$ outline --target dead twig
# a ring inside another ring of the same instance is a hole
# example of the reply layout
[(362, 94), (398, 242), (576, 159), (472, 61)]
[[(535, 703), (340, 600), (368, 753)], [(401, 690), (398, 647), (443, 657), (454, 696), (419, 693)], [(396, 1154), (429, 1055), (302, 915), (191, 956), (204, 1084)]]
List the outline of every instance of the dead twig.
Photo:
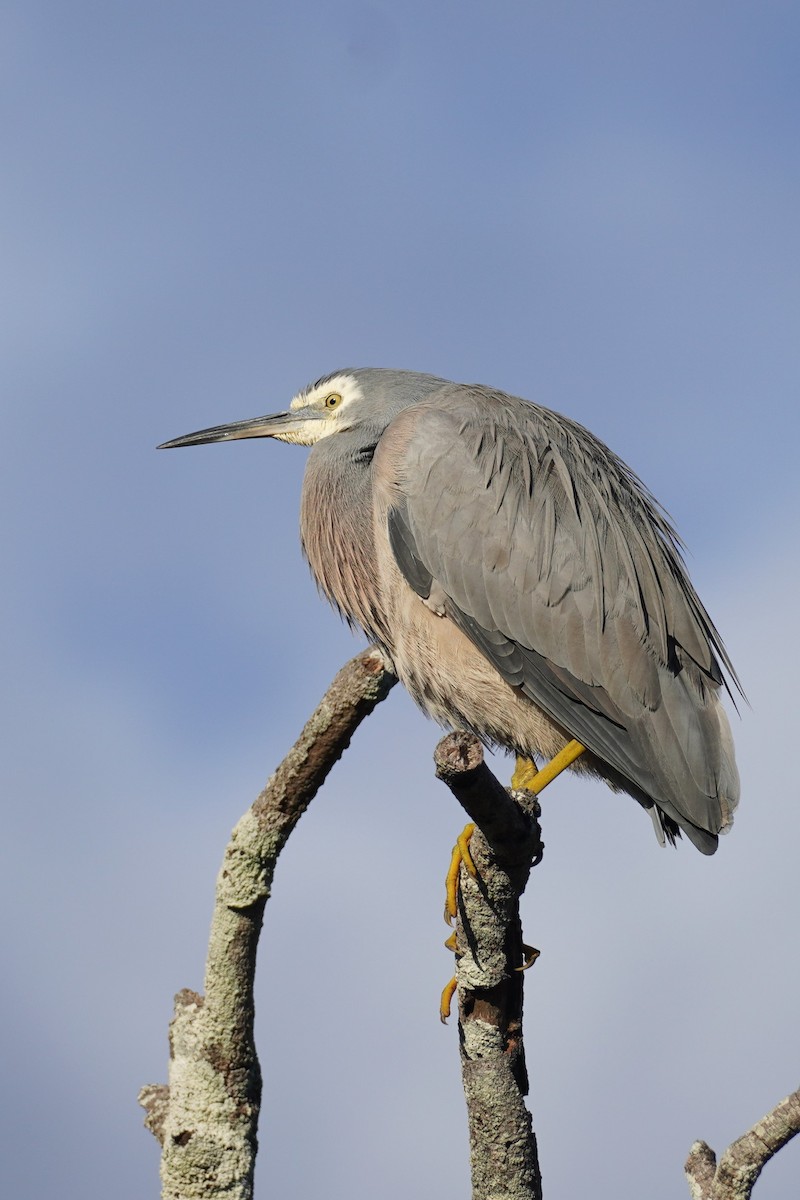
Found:
[(177, 994), (170, 1032), (169, 1084), (143, 1087), (139, 1100), (147, 1114), (145, 1123), (162, 1144), (162, 1196), (171, 1200), (251, 1200), (262, 1080), (253, 1035), (253, 986), (258, 938), (278, 856), (297, 823), (362, 721), (387, 694), (396, 681), (377, 649), (356, 656), (339, 672), (293, 747), (258, 798), (234, 828), (217, 881), (203, 996), (185, 989)]

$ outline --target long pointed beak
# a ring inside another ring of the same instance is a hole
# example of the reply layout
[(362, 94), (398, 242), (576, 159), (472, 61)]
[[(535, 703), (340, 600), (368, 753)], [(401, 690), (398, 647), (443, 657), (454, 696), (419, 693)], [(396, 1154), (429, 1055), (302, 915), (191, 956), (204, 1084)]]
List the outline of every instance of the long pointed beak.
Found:
[(307, 427), (310, 420), (322, 419), (323, 414), (312, 409), (303, 409), (296, 411), (289, 411), (207, 428), (166, 442), (158, 446), (159, 449), (183, 447), (230, 440), (264, 437), (275, 437), (296, 440), (303, 427)]

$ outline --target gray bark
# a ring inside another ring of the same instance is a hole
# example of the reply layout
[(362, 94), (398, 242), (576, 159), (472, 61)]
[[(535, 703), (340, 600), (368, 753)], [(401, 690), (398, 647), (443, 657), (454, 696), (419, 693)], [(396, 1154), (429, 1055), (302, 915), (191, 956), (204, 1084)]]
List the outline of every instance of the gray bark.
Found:
[(703, 1141), (697, 1141), (692, 1146), (684, 1168), (692, 1200), (749, 1200), (754, 1186), (766, 1163), (792, 1138), (800, 1132), (800, 1089), (788, 1096), (749, 1130), (729, 1146), (718, 1163), (714, 1151)]
[[(252, 1200), (262, 1080), (253, 1036), (253, 986), (258, 938), (278, 856), (296, 824), (361, 723), (397, 681), (375, 648), (356, 656), (338, 674), (292, 749), (233, 831), (217, 881), (203, 996), (186, 989), (178, 993), (170, 1029), (169, 1084), (144, 1086), (138, 1098), (146, 1113), (145, 1124), (162, 1145), (162, 1195), (165, 1200)], [(477, 872), (475, 878), (461, 866), (455, 939), (460, 1048), (470, 1136), (473, 1200), (541, 1200), (542, 1191), (535, 1132), (523, 1099), (528, 1089), (522, 1030), (524, 948), (519, 918), (519, 898), (543, 850), (536, 798), (529, 792), (507, 792), (486, 767), (480, 743), (471, 734), (457, 733), (443, 738), (436, 749), (436, 770), (477, 825), (470, 847)], [(765, 1163), (800, 1130), (800, 1091), (793, 1093), (727, 1149), (719, 1163), (704, 1141), (693, 1144), (685, 1169), (693, 1200), (747, 1200)]]
[(541, 1181), (535, 1132), (524, 1099), (529, 1088), (522, 1033), (523, 967), (524, 956), (518, 903), (533, 864), (541, 861), (542, 849), (538, 802), (530, 792), (507, 792), (484, 764), (481, 744), (471, 734), (455, 733), (440, 741), (435, 756), (437, 775), (444, 780), (477, 826), (469, 847), (477, 873), (475, 878), (461, 866), (456, 927), (456, 970), (462, 1074), (468, 1113), (473, 1200), (541, 1200)]

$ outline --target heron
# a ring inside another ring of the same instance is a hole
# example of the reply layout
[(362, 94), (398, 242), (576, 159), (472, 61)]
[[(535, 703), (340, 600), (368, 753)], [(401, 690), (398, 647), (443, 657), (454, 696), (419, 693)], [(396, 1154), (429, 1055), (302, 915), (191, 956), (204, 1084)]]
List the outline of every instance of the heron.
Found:
[(549, 778), (565, 768), (602, 779), (615, 791), (627, 793), (649, 812), (661, 845), (684, 834), (704, 854), (713, 854), (739, 803), (739, 782), (731, 730), (720, 696), (742, 689), (722, 640), (688, 576), (679, 537), (666, 513), (631, 468), (581, 424), (546, 408), (488, 386), (460, 384), (433, 375), (385, 368), (356, 368), (325, 375), (296, 394), (285, 411), (201, 430), (162, 444), (165, 449), (264, 436), (310, 447), (302, 489), (300, 523), (303, 550), (321, 591), (348, 621), (380, 646), (416, 703), (442, 727), (472, 731), (486, 744), (517, 754), (518, 762), (549, 760)]

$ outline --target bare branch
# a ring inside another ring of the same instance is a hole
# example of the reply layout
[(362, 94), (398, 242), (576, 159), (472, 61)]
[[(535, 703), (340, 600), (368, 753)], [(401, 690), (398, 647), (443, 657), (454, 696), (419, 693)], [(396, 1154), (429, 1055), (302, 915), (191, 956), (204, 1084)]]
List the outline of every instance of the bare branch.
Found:
[(699, 1141), (693, 1144), (685, 1166), (685, 1172), (693, 1200), (749, 1200), (754, 1186), (766, 1163), (790, 1140), (800, 1131), (800, 1089), (788, 1096), (727, 1149), (717, 1165), (715, 1154), (705, 1142)]
[(204, 996), (185, 990), (177, 994), (170, 1032), (169, 1086), (149, 1085), (138, 1097), (147, 1114), (145, 1123), (162, 1144), (162, 1195), (170, 1200), (251, 1200), (262, 1081), (253, 1037), (253, 986), (258, 938), (278, 856), (292, 831), (361, 722), (387, 694), (396, 681), (378, 650), (372, 649), (355, 657), (339, 672), (295, 744), (250, 809), (235, 826), (219, 873), (207, 958)]
[(477, 872), (475, 879), (461, 866), (456, 938), (460, 1049), (470, 1133), (473, 1200), (541, 1200), (541, 1181), (535, 1133), (523, 1099), (528, 1089), (522, 1032), (523, 946), (518, 903), (533, 864), (541, 860), (543, 848), (538, 820), (539, 804), (530, 793), (507, 793), (484, 763), (481, 745), (471, 734), (457, 733), (443, 738), (435, 753), (436, 770), (478, 827), (469, 846)]

